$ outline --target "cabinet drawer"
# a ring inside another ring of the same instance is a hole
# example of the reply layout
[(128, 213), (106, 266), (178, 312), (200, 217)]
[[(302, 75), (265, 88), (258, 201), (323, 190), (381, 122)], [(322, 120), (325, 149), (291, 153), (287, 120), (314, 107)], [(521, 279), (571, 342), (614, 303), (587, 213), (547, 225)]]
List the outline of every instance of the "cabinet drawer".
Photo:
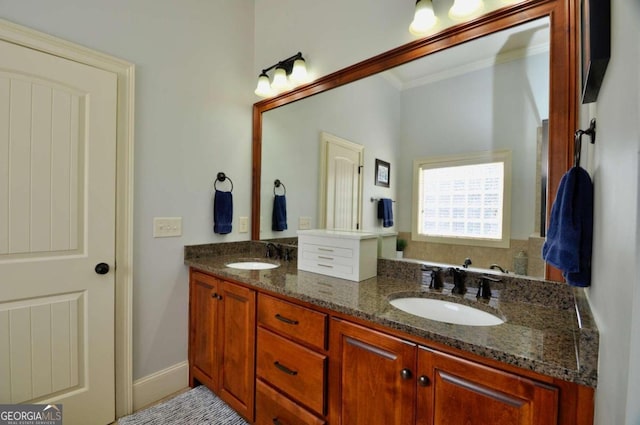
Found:
[(313, 261), (302, 258), (298, 260), (298, 269), (346, 279), (356, 280), (353, 265), (349, 265), (331, 264), (325, 261)]
[(326, 333), (327, 315), (266, 295), (260, 293), (258, 303), (258, 323), (271, 329), (317, 348), (324, 350), (326, 346)]
[(260, 380), (258, 380), (256, 386), (256, 425), (326, 425), (325, 421), (317, 417), (305, 409)]
[(257, 375), (272, 385), (319, 414), (325, 414), (325, 382), (326, 356), (317, 353), (279, 336), (263, 328), (258, 327), (258, 344)]
[(304, 243), (302, 246), (302, 251), (305, 252), (312, 253), (320, 255), (327, 255), (351, 258), (353, 257), (353, 249), (330, 245), (320, 245), (308, 243)]
[(300, 257), (305, 260), (322, 263), (329, 264), (352, 266), (354, 263), (354, 258), (342, 257), (330, 254), (323, 254), (312, 252), (307, 251), (303, 251)]

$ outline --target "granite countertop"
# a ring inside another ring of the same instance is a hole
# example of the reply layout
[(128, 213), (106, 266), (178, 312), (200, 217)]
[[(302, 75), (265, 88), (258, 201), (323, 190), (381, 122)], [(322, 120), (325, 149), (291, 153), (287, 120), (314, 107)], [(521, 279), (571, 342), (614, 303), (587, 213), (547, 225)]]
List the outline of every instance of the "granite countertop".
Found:
[[(476, 299), (476, 278), (469, 272), (467, 293), (463, 296), (450, 294), (452, 286), (446, 278), (444, 290), (432, 290), (421, 283), (423, 262), (378, 259), (378, 276), (359, 282), (350, 281), (298, 270), (296, 262), (275, 261), (281, 264), (278, 268), (266, 270), (241, 270), (225, 267), (227, 263), (250, 258), (261, 261), (273, 261), (264, 258), (264, 245), (260, 242), (240, 242), (185, 247), (185, 264), (191, 267), (313, 304), (317, 306), (372, 322), (422, 338), (553, 377), (596, 388), (597, 381), (598, 333), (582, 288), (572, 288), (564, 284), (519, 277), (500, 275), (502, 282), (492, 284), (492, 300)], [(438, 322), (412, 315), (390, 305), (389, 300), (404, 296), (422, 296), (432, 298), (448, 299), (490, 312), (504, 319), (505, 323), (495, 326), (467, 326)]]

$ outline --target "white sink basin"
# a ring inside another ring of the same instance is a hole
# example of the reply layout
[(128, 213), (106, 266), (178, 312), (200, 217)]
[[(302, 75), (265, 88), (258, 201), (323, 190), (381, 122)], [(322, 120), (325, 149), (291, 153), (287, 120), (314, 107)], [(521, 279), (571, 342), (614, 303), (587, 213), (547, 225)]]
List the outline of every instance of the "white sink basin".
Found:
[(471, 326), (492, 326), (504, 323), (505, 321), (494, 315), (478, 309), (449, 301), (437, 299), (412, 297), (394, 299), (390, 301), (391, 305), (399, 309), (411, 314), (433, 320), (447, 323)]
[(229, 263), (225, 266), (236, 269), (249, 270), (261, 270), (272, 269), (280, 266), (277, 264), (265, 262), (255, 261), (241, 261), (239, 262)]

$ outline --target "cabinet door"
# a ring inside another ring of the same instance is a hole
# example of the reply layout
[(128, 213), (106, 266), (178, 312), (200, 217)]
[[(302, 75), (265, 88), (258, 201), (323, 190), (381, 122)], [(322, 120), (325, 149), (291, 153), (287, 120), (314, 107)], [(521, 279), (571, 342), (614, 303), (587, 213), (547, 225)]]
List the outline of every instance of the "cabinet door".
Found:
[(216, 296), (219, 289), (219, 281), (213, 277), (200, 273), (192, 272), (190, 282), (190, 307), (189, 312), (190, 318), (189, 353), (189, 374), (190, 386), (194, 386), (196, 381), (200, 382), (208, 387), (213, 391), (217, 390), (218, 375), (216, 346), (214, 342), (217, 338), (217, 328), (218, 300)]
[(414, 375), (416, 346), (410, 343), (348, 322), (332, 320), (330, 333), (331, 365), (330, 398), (330, 423), (334, 425), (404, 425), (412, 424), (414, 420), (414, 404), (416, 384)]
[(254, 419), (255, 358), (256, 295), (255, 291), (227, 282), (223, 282), (220, 288), (220, 325), (218, 329), (220, 340), (219, 352), (221, 357), (220, 367), (219, 394), (221, 398), (242, 415), (250, 421)]
[(418, 351), (418, 360), (417, 423), (427, 425), (485, 424), (500, 425), (549, 425), (558, 424), (558, 391), (555, 387), (455, 357), (420, 347)]

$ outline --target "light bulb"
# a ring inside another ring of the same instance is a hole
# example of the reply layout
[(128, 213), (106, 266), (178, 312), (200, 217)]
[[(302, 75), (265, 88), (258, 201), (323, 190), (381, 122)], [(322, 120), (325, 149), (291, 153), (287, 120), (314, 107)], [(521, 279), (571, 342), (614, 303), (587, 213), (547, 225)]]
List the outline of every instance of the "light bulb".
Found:
[(288, 88), (288, 82), (286, 73), (285, 69), (281, 67), (277, 67), (274, 72), (273, 81), (271, 84), (271, 88), (275, 90), (280, 91)]
[(454, 3), (450, 9), (448, 14), (451, 19), (455, 20), (459, 20), (468, 18), (480, 12), (484, 9), (484, 4), (482, 0), (455, 0)]
[(295, 59), (293, 66), (291, 74), (289, 78), (294, 82), (299, 83), (307, 82), (306, 81), (308, 77), (307, 72), (305, 60), (303, 58)]
[(258, 96), (266, 98), (272, 95), (272, 92), (268, 75), (264, 73), (259, 75), (257, 86), (254, 92)]
[(434, 12), (432, 2), (431, 0), (420, 0), (416, 5), (414, 18), (409, 28), (410, 32), (415, 35), (425, 35), (429, 30), (435, 26), (438, 20)]

